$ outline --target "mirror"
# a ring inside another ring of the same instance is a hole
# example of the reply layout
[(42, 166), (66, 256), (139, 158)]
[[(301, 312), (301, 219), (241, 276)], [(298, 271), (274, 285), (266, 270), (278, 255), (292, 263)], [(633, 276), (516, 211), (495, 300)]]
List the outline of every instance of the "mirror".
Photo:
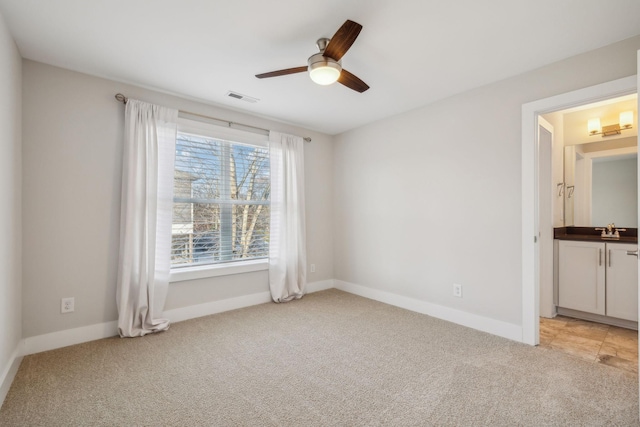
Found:
[(574, 145), (564, 147), (564, 198), (565, 226), (601, 227), (614, 222), (617, 227), (638, 228), (638, 211), (637, 144), (636, 137)]

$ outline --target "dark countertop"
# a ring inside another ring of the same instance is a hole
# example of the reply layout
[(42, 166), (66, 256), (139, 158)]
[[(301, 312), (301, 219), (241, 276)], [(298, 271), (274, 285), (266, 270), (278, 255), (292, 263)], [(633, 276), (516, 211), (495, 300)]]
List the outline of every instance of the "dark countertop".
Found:
[(620, 231), (620, 238), (616, 239), (611, 238), (601, 237), (601, 231), (595, 229), (595, 227), (562, 227), (554, 228), (554, 239), (563, 240), (591, 241), (598, 242), (623, 243), (638, 243), (638, 228), (628, 228), (624, 231)]

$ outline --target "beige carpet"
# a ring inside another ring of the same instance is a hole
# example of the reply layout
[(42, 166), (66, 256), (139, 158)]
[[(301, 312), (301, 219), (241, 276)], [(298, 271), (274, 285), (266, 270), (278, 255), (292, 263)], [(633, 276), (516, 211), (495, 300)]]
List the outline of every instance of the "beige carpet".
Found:
[(593, 364), (558, 352), (524, 345), (335, 290), (306, 295), (302, 300), (278, 305), (266, 304), (175, 324), (167, 332), (136, 339), (110, 338), (25, 357), (0, 413), (1, 426), (412, 426), (517, 426), (565, 425), (569, 426), (638, 425), (638, 389), (637, 376), (608, 366)]

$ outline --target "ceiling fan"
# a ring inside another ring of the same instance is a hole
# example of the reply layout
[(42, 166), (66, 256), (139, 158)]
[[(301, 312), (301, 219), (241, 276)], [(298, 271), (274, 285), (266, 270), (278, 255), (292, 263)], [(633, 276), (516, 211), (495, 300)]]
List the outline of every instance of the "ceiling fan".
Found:
[(361, 93), (369, 89), (368, 85), (356, 76), (342, 68), (341, 59), (353, 44), (362, 29), (362, 25), (348, 19), (338, 30), (331, 39), (325, 38), (319, 38), (316, 44), (320, 52), (309, 57), (307, 66), (284, 69), (255, 75), (259, 79), (281, 76), (309, 71), (310, 77), (315, 83), (322, 85), (327, 85), (338, 82), (351, 89)]

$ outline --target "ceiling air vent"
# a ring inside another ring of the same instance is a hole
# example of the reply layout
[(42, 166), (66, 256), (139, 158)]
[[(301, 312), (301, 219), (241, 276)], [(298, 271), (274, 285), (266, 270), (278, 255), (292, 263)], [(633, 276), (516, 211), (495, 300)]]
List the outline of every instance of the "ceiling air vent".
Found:
[(255, 98), (235, 92), (231, 91), (227, 92), (227, 96), (237, 99), (245, 101), (251, 103), (255, 103), (259, 100)]

